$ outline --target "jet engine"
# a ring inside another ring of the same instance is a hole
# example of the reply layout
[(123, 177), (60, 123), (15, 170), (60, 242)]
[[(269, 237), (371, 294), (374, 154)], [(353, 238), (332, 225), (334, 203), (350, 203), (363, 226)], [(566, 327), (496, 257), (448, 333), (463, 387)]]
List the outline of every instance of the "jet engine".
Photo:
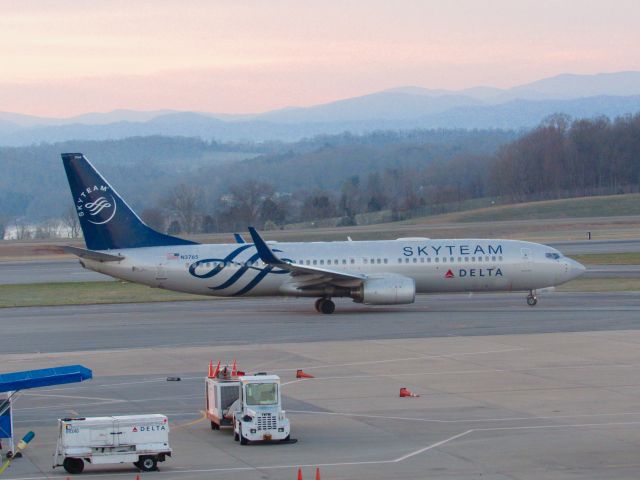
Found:
[(355, 302), (374, 305), (383, 305), (406, 304), (415, 302), (415, 281), (410, 278), (398, 275), (389, 275), (389, 276), (369, 278), (358, 288), (353, 291), (351, 295)]

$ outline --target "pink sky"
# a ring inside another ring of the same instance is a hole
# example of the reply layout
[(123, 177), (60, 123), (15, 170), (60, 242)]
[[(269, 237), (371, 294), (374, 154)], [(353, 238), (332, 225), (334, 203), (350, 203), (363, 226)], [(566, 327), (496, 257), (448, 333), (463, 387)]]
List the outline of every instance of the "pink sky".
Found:
[(399, 86), (414, 85), (430, 88), (458, 89), (480, 85), (508, 87), (561, 73), (596, 73), (640, 69), (640, 3), (636, 0), (494, 0), (408, 1), (218, 0), (54, 1), (4, 0), (0, 5), (0, 111), (62, 117), (121, 108), (144, 110), (169, 109), (232, 113), (250, 113), (291, 106), (311, 105)]

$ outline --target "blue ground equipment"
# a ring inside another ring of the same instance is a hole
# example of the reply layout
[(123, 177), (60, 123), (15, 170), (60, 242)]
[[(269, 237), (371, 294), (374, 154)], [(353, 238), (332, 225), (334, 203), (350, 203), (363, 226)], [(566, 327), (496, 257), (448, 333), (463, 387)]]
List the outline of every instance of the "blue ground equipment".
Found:
[(0, 394), (5, 394), (4, 398), (0, 398), (0, 438), (8, 439), (9, 448), (7, 452), (7, 457), (11, 457), (14, 453), (12, 405), (22, 390), (65, 384), (81, 382), (92, 378), (92, 370), (80, 365), (71, 365), (44, 369), (0, 374)]

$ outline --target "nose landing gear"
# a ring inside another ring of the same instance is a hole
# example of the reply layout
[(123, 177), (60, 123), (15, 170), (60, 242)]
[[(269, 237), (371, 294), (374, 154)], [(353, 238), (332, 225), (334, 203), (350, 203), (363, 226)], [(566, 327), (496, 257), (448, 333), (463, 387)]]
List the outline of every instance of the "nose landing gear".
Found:
[(319, 313), (326, 314), (332, 314), (335, 310), (335, 303), (329, 298), (322, 297), (316, 300), (315, 304), (315, 308)]
[(527, 297), (527, 304), (532, 307), (536, 305), (537, 303), (537, 296), (536, 296), (534, 291), (532, 289), (529, 293), (529, 294)]

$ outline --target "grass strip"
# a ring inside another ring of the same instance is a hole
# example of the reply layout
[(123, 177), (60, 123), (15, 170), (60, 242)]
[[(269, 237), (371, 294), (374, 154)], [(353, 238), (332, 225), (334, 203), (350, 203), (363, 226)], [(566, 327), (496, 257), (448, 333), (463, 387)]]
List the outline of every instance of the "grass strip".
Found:
[(210, 300), (212, 297), (175, 292), (149, 287), (142, 285), (118, 281), (99, 282), (42, 283), (30, 284), (0, 285), (0, 308), (14, 307), (98, 304), (125, 303), (138, 303), (201, 300)]

